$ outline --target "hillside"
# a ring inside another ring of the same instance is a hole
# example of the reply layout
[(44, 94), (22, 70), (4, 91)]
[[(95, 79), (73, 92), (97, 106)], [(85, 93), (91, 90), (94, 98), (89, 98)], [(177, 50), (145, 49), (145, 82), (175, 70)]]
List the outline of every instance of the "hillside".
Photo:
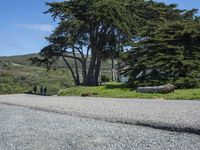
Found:
[[(23, 65), (29, 65), (31, 64), (30, 60), (27, 59), (37, 57), (40, 55), (36, 53), (32, 53), (34, 54), (19, 55), (13, 56), (0, 56), (0, 61), (6, 63), (15, 63)], [(109, 61), (104, 61), (102, 64), (102, 66), (103, 70), (107, 70), (111, 69), (111, 62)], [(66, 66), (65, 65), (62, 60), (60, 60), (55, 64), (58, 66), (62, 68)], [(67, 60), (69, 61), (69, 64), (73, 67), (75, 66), (73, 65), (74, 63), (72, 59)], [(78, 66), (81, 67), (81, 66), (78, 62)]]
[(23, 55), (9, 56), (5, 56), (1, 57), (0, 55), (0, 61), (6, 63), (10, 63), (8, 62), (12, 63), (16, 63), (19, 64), (26, 65), (30, 64), (30, 60), (29, 62), (28, 58), (35, 57), (39, 56), (39, 54), (34, 54), (36, 53), (32, 54)]
[[(5, 57), (0, 57), (0, 94), (25, 93), (23, 92), (26, 92), (31, 91), (34, 85), (37, 85), (39, 90), (39, 86), (43, 85), (47, 86), (48, 90), (48, 94), (52, 95), (57, 94), (57, 92), (61, 89), (73, 86), (73, 81), (70, 73), (68, 69), (64, 67), (66, 66), (64, 64), (61, 60), (56, 64), (60, 67), (58, 69), (54, 70), (47, 71), (46, 68), (31, 65), (31, 62), (28, 60), (29, 58), (39, 56), (38, 54), (27, 54), (29, 55), (24, 55)], [(103, 65), (103, 73), (110, 77), (110, 63), (108, 62), (104, 62)], [(68, 62), (73, 66), (73, 59)]]

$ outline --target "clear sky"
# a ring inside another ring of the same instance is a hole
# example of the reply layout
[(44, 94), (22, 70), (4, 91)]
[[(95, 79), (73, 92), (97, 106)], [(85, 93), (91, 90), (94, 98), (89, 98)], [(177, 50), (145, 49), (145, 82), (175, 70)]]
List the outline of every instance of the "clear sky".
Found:
[[(44, 14), (42, 13), (48, 9), (44, 2), (61, 1), (63, 0), (2, 0), (0, 4), (0, 56), (4, 56), (17, 55), (39, 52), (41, 48), (48, 44), (44, 38), (46, 36), (48, 36), (56, 25), (48, 14)], [(168, 4), (173, 3), (177, 3), (181, 9), (187, 9), (196, 8), (200, 9), (200, 0), (157, 0)]]

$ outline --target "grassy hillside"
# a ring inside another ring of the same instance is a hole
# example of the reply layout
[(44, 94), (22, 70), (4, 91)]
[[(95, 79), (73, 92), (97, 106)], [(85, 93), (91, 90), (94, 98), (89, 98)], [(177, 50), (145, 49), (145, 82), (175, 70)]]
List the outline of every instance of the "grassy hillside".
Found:
[[(71, 75), (69, 71), (61, 60), (57, 62), (57, 65), (61, 67), (59, 69), (47, 71), (46, 68), (34, 66), (30, 64), (32, 63), (28, 60), (31, 56), (32, 57), (40, 56), (37, 54), (30, 54), (26, 55), (15, 56), (5, 57), (0, 57), (0, 94), (25, 93), (23, 92), (26, 92), (31, 91), (34, 85), (38, 85), (38, 90), (40, 86), (43, 85), (47, 86), (48, 90), (48, 94), (52, 95), (57, 93), (60, 89), (62, 89), (73, 86), (73, 81)], [(102, 70), (104, 75), (106, 74), (109, 78), (110, 76), (110, 62), (104, 62), (102, 68), (107, 68)], [(73, 68), (73, 60), (68, 61), (72, 66)]]
[(63, 69), (53, 70), (48, 71), (44, 68), (33, 66), (31, 66), (27, 64), (29, 62), (21, 62), (21, 64), (15, 63), (20, 60), (13, 58), (16, 59), (17, 60), (13, 63), (4, 61), (4, 63), (1, 59), (0, 66), (0, 94), (25, 93), (23, 92), (26, 92), (31, 91), (34, 85), (38, 85), (38, 90), (41, 85), (45, 85), (48, 89), (48, 94), (52, 95), (57, 93), (61, 88), (65, 88), (73, 86), (73, 81), (70, 74), (67, 69)]
[[(33, 53), (34, 54), (20, 55), (12, 56), (4, 57), (6, 56), (2, 57), (0, 55), (0, 62), (9, 63), (15, 63), (23, 65), (30, 65), (31, 63), (28, 59), (30, 58), (39, 57), (39, 54)], [(103, 61), (102, 63), (102, 67), (104, 71), (106, 70), (110, 70), (108, 69), (111, 68), (111, 61)], [(66, 66), (63, 61), (64, 60), (58, 60), (58, 61), (55, 65), (62, 67), (65, 67)], [(74, 66), (74, 61), (72, 59), (68, 59), (69, 63), (73, 68)], [(81, 67), (81, 65), (78, 61), (78, 67)]]
[(26, 54), (28, 55), (23, 55), (9, 56), (7, 57), (3, 56), (5, 57), (0, 57), (0, 61), (3, 63), (15, 63), (25, 65), (29, 65), (30, 63), (30, 61), (28, 59), (32, 57), (36, 57), (40, 55), (38, 54)]
[[(0, 61), (6, 63), (15, 63), (25, 65), (29, 65), (31, 64), (31, 60), (30, 62), (29, 58), (39, 57), (39, 54), (33, 53), (35, 54), (20, 55), (12, 56), (4, 57), (0, 57)], [(62, 60), (60, 60), (55, 64), (62, 67), (63, 67), (65, 66)], [(68, 63), (73, 64), (73, 61), (71, 60), (68, 61), (70, 62)]]

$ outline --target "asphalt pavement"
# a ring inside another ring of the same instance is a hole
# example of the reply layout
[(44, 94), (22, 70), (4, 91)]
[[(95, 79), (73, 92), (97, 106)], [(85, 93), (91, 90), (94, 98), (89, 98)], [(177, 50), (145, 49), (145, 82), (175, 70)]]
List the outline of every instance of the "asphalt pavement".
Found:
[[(183, 132), (174, 132), (135, 125), (129, 125), (122, 123), (111, 123), (106, 121), (93, 119), (83, 118), (74, 115), (72, 116), (60, 113), (55, 113), (52, 111), (40, 111), (26, 107), (22, 107), (11, 105), (0, 104), (0, 150), (200, 150), (200, 135)], [(27, 101), (37, 101), (36, 99), (29, 96), (18, 95), (13, 97), (10, 99), (26, 98)], [(7, 98), (3, 96), (1, 100), (6, 100)], [(62, 103), (63, 98), (62, 97), (58, 103)], [(54, 106), (51, 110), (56, 106), (54, 102)], [(44, 99), (37, 97), (41, 100)]]
[(72, 97), (42, 96), (28, 95), (23, 94), (19, 95), (4, 95), (0, 96), (0, 103), (3, 104), (25, 107), (37, 110), (57, 113), (75, 117), (88, 118), (92, 119), (101, 120), (114, 123), (121, 123), (131, 125), (139, 125), (144, 126), (170, 131), (185, 132), (194, 133), (200, 136), (200, 101), (191, 101), (183, 100), (179, 101), (171, 100), (154, 100), (132, 99), (123, 99), (105, 98), (83, 97)]

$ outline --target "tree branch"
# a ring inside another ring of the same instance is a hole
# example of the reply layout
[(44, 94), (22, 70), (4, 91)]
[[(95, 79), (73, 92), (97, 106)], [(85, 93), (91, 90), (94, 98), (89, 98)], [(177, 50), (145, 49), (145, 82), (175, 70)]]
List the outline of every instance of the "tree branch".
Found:
[(83, 59), (84, 57), (84, 55), (83, 52), (80, 50), (81, 49), (75, 46), (73, 46), (81, 55)]
[(78, 57), (65, 54), (63, 54), (62, 57), (67, 57), (72, 59), (76, 59), (80, 61), (81, 63), (82, 61), (82, 59)]
[(62, 56), (62, 58), (65, 63), (70, 70), (71, 73), (74, 80), (75, 84), (77, 84), (77, 79), (72, 68), (69, 64), (67, 60), (66, 60), (64, 56)]

